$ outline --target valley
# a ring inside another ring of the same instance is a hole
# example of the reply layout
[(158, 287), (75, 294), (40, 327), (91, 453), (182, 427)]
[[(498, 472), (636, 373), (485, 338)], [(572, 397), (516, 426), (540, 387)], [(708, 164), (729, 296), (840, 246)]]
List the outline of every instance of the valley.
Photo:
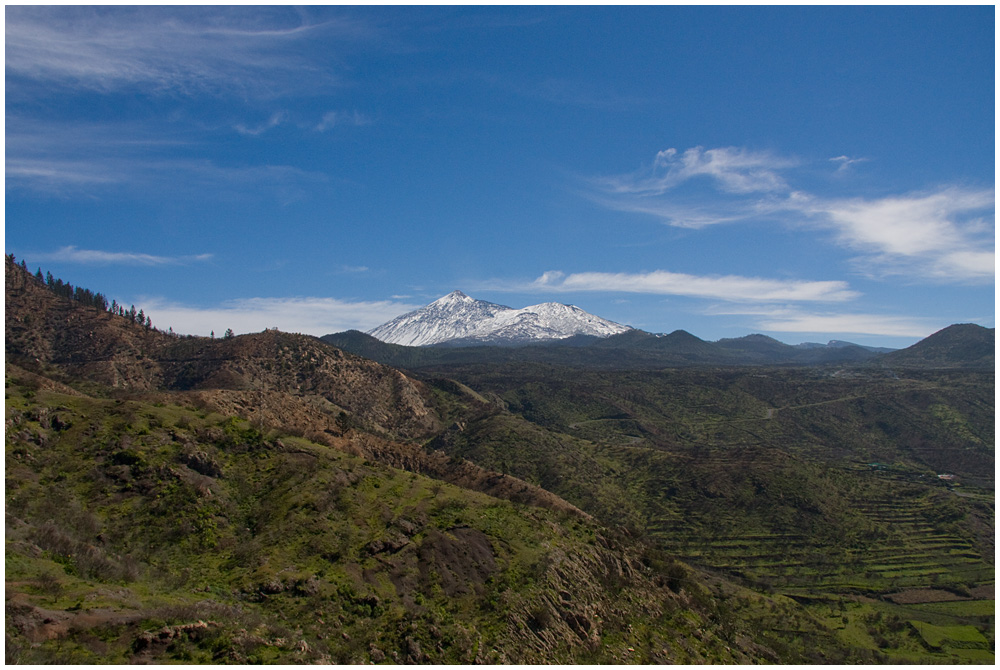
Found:
[[(718, 573), (759, 591), (791, 598), (833, 625), (845, 642), (873, 647), (897, 663), (926, 657), (944, 662), (987, 658), (993, 622), (972, 612), (992, 612), (994, 565), (993, 373), (989, 372), (855, 370), (850, 376), (837, 369), (697, 369), (590, 373), (576, 369), (529, 365), (428, 367), (426, 374), (453, 376), (477, 391), (501, 397), (511, 414), (480, 430), (473, 426), (438, 441), (435, 446), (543, 485), (608, 523), (621, 525), (686, 563)], [(917, 589), (927, 601), (961, 599), (968, 609), (954, 608), (957, 618), (924, 623), (989, 626), (971, 652), (962, 644), (928, 646), (870, 623), (858, 634), (851, 612), (886, 618), (913, 631), (933, 608), (917, 610), (897, 602), (899, 594)]]
[[(6, 266), (6, 644), (9, 663), (551, 663), (992, 663), (994, 646), (995, 432), (994, 369), (983, 348), (992, 331), (956, 325), (904, 351), (820, 364), (643, 364), (680, 357), (677, 349), (616, 353), (607, 340), (526, 347), (412, 348), (342, 334), (321, 339), (273, 331), (215, 339), (173, 335), (56, 294), (8, 258)], [(729, 356), (708, 343), (673, 337), (698, 356)], [(622, 334), (658, 348), (667, 340)]]

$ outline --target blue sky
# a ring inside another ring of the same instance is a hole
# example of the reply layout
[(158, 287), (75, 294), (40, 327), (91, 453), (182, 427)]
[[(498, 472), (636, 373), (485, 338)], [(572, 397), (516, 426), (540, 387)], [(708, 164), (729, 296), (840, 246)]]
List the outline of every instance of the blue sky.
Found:
[(366, 330), (454, 290), (515, 307), (557, 300), (654, 333), (683, 329), (709, 340), (761, 332), (789, 342), (839, 340), (904, 347), (954, 322), (995, 326), (994, 7), (839, 8), (343, 7), (8, 7), (6, 11), (6, 251), (73, 283), (145, 309), (157, 327), (188, 333), (254, 332), (270, 327), (319, 335), (351, 328)]

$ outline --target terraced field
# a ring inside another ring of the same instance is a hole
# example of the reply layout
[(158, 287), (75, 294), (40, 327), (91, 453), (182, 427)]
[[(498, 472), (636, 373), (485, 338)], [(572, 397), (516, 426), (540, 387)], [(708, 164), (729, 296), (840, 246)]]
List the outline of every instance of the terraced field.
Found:
[(960, 587), (993, 582), (992, 557), (985, 557), (966, 539), (927, 520), (938, 493), (932, 491), (904, 504), (887, 496), (881, 499), (854, 501), (856, 508), (871, 524), (870, 539), (855, 540), (852, 546), (834, 543), (818, 543), (815, 536), (783, 530), (764, 532), (756, 528), (743, 530), (740, 525), (715, 518), (710, 535), (702, 531), (677, 531), (678, 519), (672, 515), (652, 519), (647, 529), (650, 535), (687, 562), (739, 575), (751, 582), (784, 591), (883, 593), (908, 588), (935, 586)]

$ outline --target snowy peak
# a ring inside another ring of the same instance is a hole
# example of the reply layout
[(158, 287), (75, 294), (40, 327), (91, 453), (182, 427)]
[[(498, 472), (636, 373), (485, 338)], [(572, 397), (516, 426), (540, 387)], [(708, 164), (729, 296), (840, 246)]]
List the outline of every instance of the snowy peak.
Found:
[(436, 300), (427, 306), (433, 306), (446, 307), (451, 305), (455, 305), (476, 302), (474, 299), (465, 294), (461, 290), (456, 290)]
[(369, 334), (385, 342), (410, 346), (424, 346), (449, 342), (460, 342), (464, 344), (518, 344), (563, 339), (576, 335), (589, 335), (603, 337), (624, 332), (631, 328), (592, 315), (577, 307), (558, 303), (547, 303), (516, 309), (472, 298), (460, 291), (454, 291), (422, 308), (400, 316), (372, 330)]

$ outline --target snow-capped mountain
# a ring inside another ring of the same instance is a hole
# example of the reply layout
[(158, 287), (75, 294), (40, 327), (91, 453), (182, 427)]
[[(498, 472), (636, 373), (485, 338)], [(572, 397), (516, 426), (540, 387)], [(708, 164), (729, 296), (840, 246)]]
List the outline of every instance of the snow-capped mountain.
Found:
[(384, 342), (412, 346), (424, 346), (444, 343), (479, 344), (518, 344), (563, 339), (576, 335), (608, 336), (628, 331), (632, 328), (600, 318), (574, 306), (556, 303), (545, 303), (518, 309), (474, 299), (459, 291), (455, 291), (422, 308), (402, 315), (372, 330), (368, 334)]

